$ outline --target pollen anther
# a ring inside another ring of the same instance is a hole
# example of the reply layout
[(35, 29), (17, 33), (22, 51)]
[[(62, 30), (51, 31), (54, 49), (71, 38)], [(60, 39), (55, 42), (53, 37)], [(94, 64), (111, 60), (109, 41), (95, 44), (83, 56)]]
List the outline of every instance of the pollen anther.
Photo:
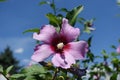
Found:
[(62, 49), (64, 45), (62, 42), (58, 44), (57, 43), (57, 47), (58, 49)]

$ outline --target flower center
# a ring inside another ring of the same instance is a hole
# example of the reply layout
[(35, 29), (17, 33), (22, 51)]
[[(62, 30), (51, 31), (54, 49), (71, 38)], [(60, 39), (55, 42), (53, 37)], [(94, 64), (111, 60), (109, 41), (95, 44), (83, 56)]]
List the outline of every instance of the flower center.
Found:
[(58, 43), (57, 46), (58, 49), (62, 49), (64, 46), (65, 45), (61, 42), (62, 43)]

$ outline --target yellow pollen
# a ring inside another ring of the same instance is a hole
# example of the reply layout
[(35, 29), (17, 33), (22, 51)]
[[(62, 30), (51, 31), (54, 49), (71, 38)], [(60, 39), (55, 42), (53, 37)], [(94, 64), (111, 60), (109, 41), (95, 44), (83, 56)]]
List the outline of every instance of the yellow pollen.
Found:
[(62, 49), (64, 45), (62, 42), (58, 44), (57, 43), (57, 47), (58, 49)]

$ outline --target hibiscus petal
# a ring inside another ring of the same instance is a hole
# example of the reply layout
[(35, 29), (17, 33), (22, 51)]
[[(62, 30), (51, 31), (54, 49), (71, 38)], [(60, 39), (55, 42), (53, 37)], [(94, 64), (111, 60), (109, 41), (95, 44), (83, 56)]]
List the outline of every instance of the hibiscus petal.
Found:
[(70, 42), (74, 40), (79, 36), (80, 32), (79, 28), (76, 28), (72, 27), (69, 23), (68, 25), (68, 20), (64, 18), (63, 19), (62, 24), (62, 28), (60, 32), (61, 36), (65, 37), (66, 38), (68, 42)]
[(73, 56), (75, 60), (83, 59), (88, 50), (88, 46), (87, 42), (83, 41), (80, 41), (76, 42), (71, 42), (66, 45), (65, 44), (64, 51), (65, 52), (67, 52)]
[(52, 51), (51, 47), (49, 45), (45, 44), (42, 45), (38, 47), (36, 48), (38, 48), (34, 53), (31, 58), (33, 61), (40, 62), (44, 60), (54, 53), (54, 51)]
[(46, 25), (42, 27), (42, 30), (41, 28), (39, 35), (38, 33), (34, 33), (33, 36), (34, 39), (45, 42), (46, 43), (51, 43), (51, 41), (53, 38), (54, 37), (57, 35), (56, 29), (51, 25)]
[(67, 69), (68, 67), (69, 69), (71, 65), (74, 64), (75, 64), (75, 59), (68, 53), (64, 53), (64, 57), (66, 58), (62, 58), (63, 55), (62, 55), (58, 53), (54, 55), (52, 59), (52, 63), (57, 67), (61, 67)]
[(117, 53), (120, 53), (120, 46), (118, 46), (116, 50)]

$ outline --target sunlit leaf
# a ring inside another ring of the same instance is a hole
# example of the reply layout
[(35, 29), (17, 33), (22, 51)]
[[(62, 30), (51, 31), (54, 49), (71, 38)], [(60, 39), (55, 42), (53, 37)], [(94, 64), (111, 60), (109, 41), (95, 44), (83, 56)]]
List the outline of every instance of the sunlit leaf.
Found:
[(69, 21), (69, 22), (73, 27), (75, 25), (77, 18), (77, 17), (82, 10), (83, 10), (83, 6), (81, 5), (79, 6), (74, 8), (74, 9), (67, 13), (66, 17)]
[(38, 80), (34, 77), (36, 76), (28, 76), (23, 80)]
[(44, 67), (37, 65), (31, 65), (33, 66), (29, 66), (29, 67), (22, 70), (22, 73), (26, 73), (28, 75), (38, 74), (43, 73), (47, 73), (44, 68)]
[(32, 28), (34, 29), (29, 29), (24, 31), (23, 34), (30, 32), (38, 32), (36, 33), (40, 32), (40, 29), (38, 28)]
[(0, 64), (0, 72), (3, 72), (3, 68)]
[(45, 16), (49, 19), (51, 25), (54, 25), (54, 27), (60, 27), (61, 21), (61, 19), (56, 17), (56, 16), (51, 13), (49, 13)]
[(13, 65), (11, 66), (9, 66), (6, 70), (6, 74), (7, 74), (13, 69)]
[(15, 78), (15, 79), (23, 77), (25, 77), (25, 74), (14, 74), (9, 77), (14, 78)]

